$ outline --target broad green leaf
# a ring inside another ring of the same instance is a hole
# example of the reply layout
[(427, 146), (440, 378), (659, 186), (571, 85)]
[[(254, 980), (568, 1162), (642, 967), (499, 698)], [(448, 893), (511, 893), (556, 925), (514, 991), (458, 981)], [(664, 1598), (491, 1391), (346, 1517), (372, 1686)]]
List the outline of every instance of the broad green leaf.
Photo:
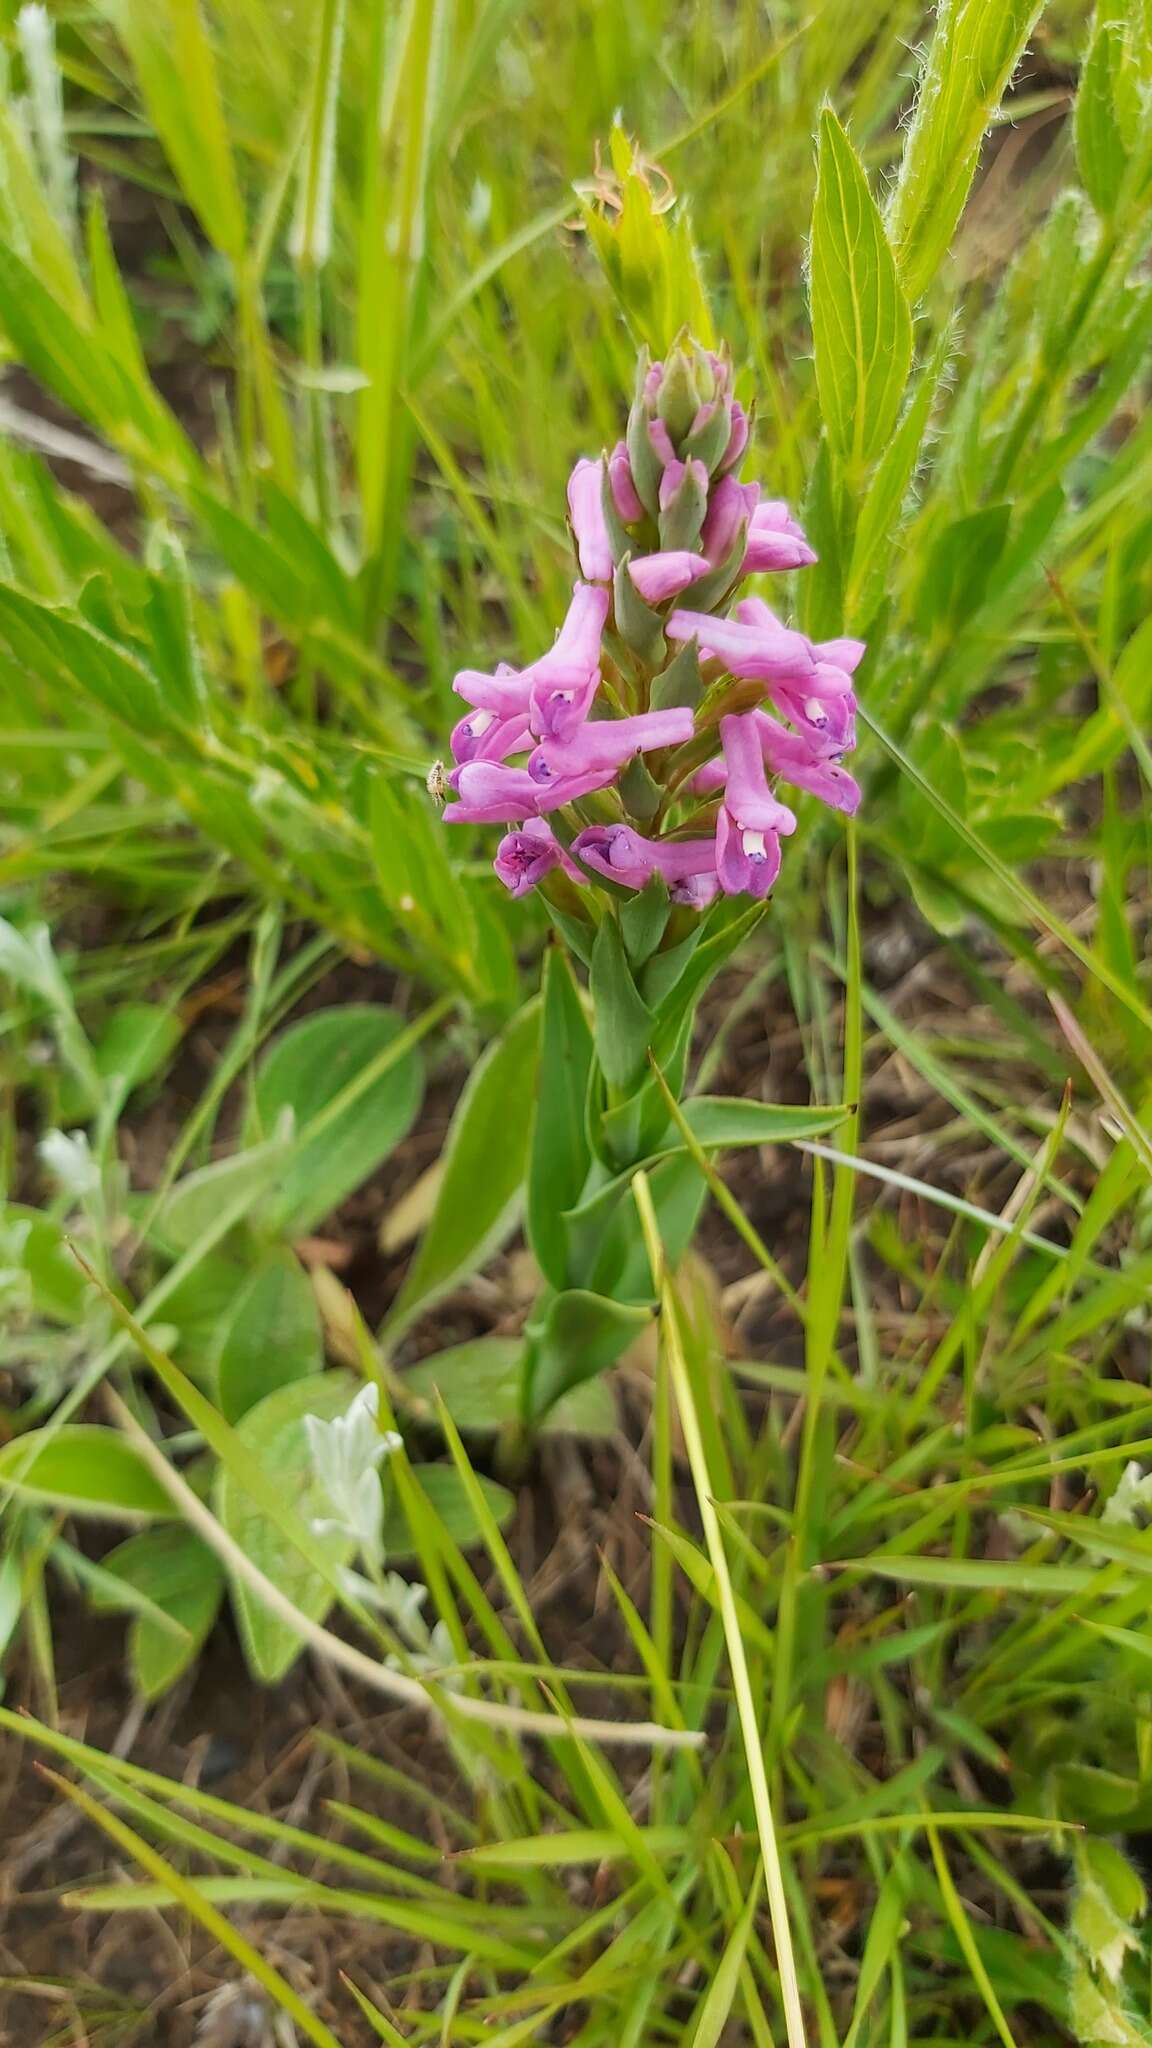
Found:
[(93, 1048), (97, 1070), (110, 1081), (118, 1081), (122, 1098), (130, 1094), (163, 1068), (183, 1036), (183, 1027), (178, 1016), (160, 1004), (142, 1003), (124, 1003), (112, 1012)]
[(398, 1013), (383, 1007), (353, 1005), (314, 1013), (283, 1032), (263, 1058), (254, 1081), (245, 1128), (249, 1141), (275, 1132), (285, 1109), (291, 1109), (295, 1125), (289, 1160), (268, 1213), (280, 1230), (302, 1237), (375, 1172), (410, 1129), (419, 1108), (423, 1090), (423, 1061), (415, 1046), (394, 1054), (392, 1049), (406, 1027)]
[(177, 1182), (161, 1205), (154, 1223), (158, 1240), (172, 1253), (190, 1249), (218, 1223), (225, 1208), (235, 1209), (237, 1221), (267, 1208), (274, 1189), (278, 1195), (284, 1181), (289, 1148), (283, 1136), (237, 1152), (190, 1173)]
[(930, 285), (949, 248), (977, 168), (984, 132), (995, 114), (1041, 10), (1040, 0), (942, 0), (935, 10), (931, 47), (919, 81), (917, 102), (888, 211), (887, 225), (909, 301), (915, 303)]
[[(481, 1538), (481, 1530), (461, 1475), (453, 1466), (438, 1464), (415, 1466), (414, 1475), (426, 1497), (434, 1515), (454, 1542), (463, 1550), (474, 1546)], [(386, 1560), (393, 1563), (409, 1560), (418, 1553), (396, 1492), (389, 1490), (385, 1504), (383, 1527), (383, 1546)], [(497, 1526), (506, 1525), (515, 1507), (514, 1497), (506, 1488), (480, 1475), (474, 1475)]]
[(49, 1426), (12, 1439), (0, 1451), (0, 1489), (8, 1487), (19, 1497), (48, 1503), (76, 1513), (104, 1519), (134, 1521), (173, 1516), (176, 1512), (170, 1497), (129, 1444), (113, 1428), (90, 1424), (70, 1424), (58, 1427)]
[(528, 1421), (537, 1424), (564, 1395), (610, 1368), (653, 1318), (649, 1305), (624, 1303), (583, 1289), (570, 1289), (553, 1297), (546, 1305), (537, 1328), (532, 1329), (525, 1364), (524, 1405)]
[(322, 1372), (323, 1348), (317, 1303), (306, 1271), (288, 1247), (272, 1247), (255, 1270), (249, 1274), (222, 1326), (216, 1377), (220, 1408), (229, 1421), (235, 1421), (278, 1387)]
[(213, 1552), (183, 1524), (169, 1524), (131, 1537), (103, 1559), (104, 1570), (141, 1593), (181, 1627), (178, 1632), (166, 1629), (144, 1612), (133, 1617), (129, 1633), (130, 1660), (136, 1686), (146, 1700), (158, 1699), (196, 1658), (214, 1622), (224, 1590), (224, 1574)]
[(0, 1264), (22, 1271), (26, 1275), (34, 1314), (58, 1323), (69, 1324), (82, 1320), (88, 1305), (88, 1281), (66, 1242), (62, 1228), (43, 1213), (14, 1203), (0, 1207)]
[(528, 1239), (542, 1272), (552, 1285), (561, 1289), (571, 1277), (567, 1268), (568, 1245), (562, 1214), (578, 1202), (591, 1162), (586, 1130), (588, 1080), (592, 1059), (592, 1038), (581, 998), (566, 957), (559, 947), (551, 948), (545, 959), (541, 1058), (527, 1187), (526, 1222)]
[[(236, 1426), (237, 1437), (275, 1482), (285, 1506), (307, 1524), (331, 1515), (327, 1496), (315, 1479), (304, 1420), (311, 1414), (330, 1421), (346, 1412), (360, 1382), (348, 1371), (334, 1371), (284, 1385), (248, 1411)], [(277, 1525), (256, 1505), (223, 1467), (216, 1477), (216, 1510), (221, 1523), (240, 1548), (307, 1618), (321, 1622), (331, 1607), (333, 1595), (329, 1582), (286, 1542)], [(277, 1683), (303, 1647), (299, 1633), (270, 1612), (243, 1582), (235, 1581), (230, 1588), (245, 1654), (253, 1675), (263, 1683)], [(350, 1561), (353, 1545), (343, 1534), (331, 1530), (314, 1535), (319, 1552), (334, 1571)]]
[(470, 1076), (453, 1115), (443, 1153), (443, 1176), (430, 1222), (398, 1296), (384, 1324), (383, 1333), (391, 1341), (434, 1301), (483, 1264), (513, 1230), (520, 1214), (538, 1072), (541, 1010), (534, 1001), (518, 1014), (482, 1056)]
[(898, 417), (912, 358), (911, 317), (879, 213), (850, 142), (833, 113), (826, 109), (821, 117), (812, 233), (810, 290), (817, 380), (823, 421), (840, 458), (856, 467), (867, 463), (887, 445)]
[[(429, 1400), (438, 1389), (460, 1433), (492, 1435), (520, 1416), (522, 1365), (525, 1347), (523, 1338), (485, 1337), (436, 1353), (404, 1371), (404, 1388)], [(608, 1385), (600, 1378), (574, 1390), (550, 1411), (543, 1430), (593, 1437), (610, 1436), (617, 1427), (616, 1405)]]
[(1117, 206), (1129, 159), (1119, 119), (1120, 78), (1125, 54), (1125, 33), (1119, 21), (1098, 20), (1081, 73), (1075, 108), (1075, 142), (1081, 179), (1097, 213), (1110, 216)]

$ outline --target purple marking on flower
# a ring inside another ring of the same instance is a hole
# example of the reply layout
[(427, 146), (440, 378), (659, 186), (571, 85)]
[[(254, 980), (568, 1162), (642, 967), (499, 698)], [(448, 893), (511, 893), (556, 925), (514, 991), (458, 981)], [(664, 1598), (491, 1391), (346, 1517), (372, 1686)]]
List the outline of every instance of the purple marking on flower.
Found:
[(573, 851), (587, 866), (628, 888), (642, 889), (654, 872), (660, 872), (671, 887), (702, 875), (715, 875), (716, 850), (714, 839), (653, 841), (623, 823), (589, 826), (573, 841)]
[(529, 690), (530, 715), (534, 732), (541, 737), (562, 742), (573, 734), (587, 715), (600, 681), (599, 669), (601, 638), (609, 607), (609, 592), (600, 586), (577, 582), (565, 621), (552, 648), (522, 673)]
[(474, 707), (481, 708), (504, 720), (527, 715), (529, 706), (529, 684), (526, 674), (515, 670), (505, 663), (500, 663), (493, 674), (465, 669), (458, 672), (453, 681), (452, 689)]
[(726, 769), (724, 800), (717, 822), (717, 871), (724, 893), (765, 897), (772, 886), (780, 869), (779, 835), (795, 831), (795, 815), (773, 795), (766, 781), (762, 749), (754, 714), (723, 717), (719, 727)]
[(531, 730), (527, 716), (523, 714), (503, 720), (493, 711), (480, 708), (471, 710), (454, 728), (451, 737), (451, 748), (454, 761), (459, 764), (480, 759), (502, 761), (531, 743)]
[(713, 566), (717, 566), (727, 558), (735, 544), (742, 522), (753, 518), (759, 497), (759, 484), (740, 484), (734, 476), (724, 476), (713, 488), (701, 536), (701, 547)]
[[(569, 801), (578, 793), (585, 794), (608, 783), (636, 753), (686, 743), (694, 733), (693, 711), (685, 707), (676, 707), (613, 720), (585, 721), (571, 740), (563, 745), (544, 741), (529, 758), (527, 774), (537, 786), (538, 809), (554, 808), (557, 803)], [(568, 793), (559, 797), (554, 792), (563, 786)]]
[(664, 375), (664, 364), (662, 359), (652, 363), (645, 375), (643, 393), (645, 397), (654, 403), (659, 393)]
[[(671, 902), (699, 910), (707, 908), (722, 888), (714, 865), (711, 872), (689, 875), (672, 884), (669, 893)], [(713, 842), (713, 856), (715, 861), (716, 847)]]
[(792, 518), (785, 501), (767, 501), (757, 506), (751, 517), (747, 546), (741, 574), (790, 570), (814, 564), (818, 559), (799, 524)]
[(679, 459), (672, 460), (665, 469), (659, 487), (659, 505), (661, 512), (666, 510), (684, 483), (686, 477), (691, 476), (705, 495), (708, 491), (709, 477), (705, 463), (694, 458), (687, 463)]
[(495, 872), (514, 897), (521, 897), (537, 886), (557, 866), (582, 885), (587, 879), (560, 845), (546, 821), (538, 817), (529, 817), (520, 828), (504, 835), (494, 859)]
[(832, 807), (853, 816), (861, 800), (860, 787), (852, 776), (839, 764), (815, 754), (804, 738), (790, 732), (768, 713), (758, 710), (753, 715), (768, 770), (795, 787), (815, 796)]
[(778, 835), (769, 829), (758, 832), (745, 832), (738, 827), (727, 810), (722, 809), (717, 819), (717, 874), (720, 888), (728, 895), (747, 894), (761, 900), (769, 894), (780, 872), (781, 852)]
[(810, 683), (815, 670), (815, 658), (810, 642), (801, 634), (783, 626), (769, 614), (770, 622), (744, 618), (751, 600), (737, 608), (736, 619), (722, 619), (678, 608), (665, 623), (667, 637), (678, 640), (699, 639), (701, 659), (717, 656), (735, 678), (762, 681), (772, 687), (777, 681), (800, 687)]
[(526, 770), (483, 760), (463, 763), (447, 778), (459, 800), (446, 806), (443, 816), (446, 822), (475, 823), (517, 823), (535, 814), (539, 807), (540, 791)]
[[(846, 661), (855, 667), (863, 654), (863, 643), (852, 640), (839, 640), (809, 647), (813, 665), (807, 675), (787, 675), (781, 671), (765, 677), (767, 690), (778, 710), (793, 723), (813, 751), (825, 757), (836, 757), (855, 746), (855, 700)], [(787, 631), (762, 598), (747, 598), (736, 606), (736, 620), (742, 625), (767, 634)], [(828, 659), (830, 650), (839, 660)]]
[(628, 562), (628, 572), (637, 591), (648, 605), (657, 605), (682, 592), (694, 581), (709, 571), (711, 564), (706, 556), (686, 550), (672, 550), (654, 553)]
[(608, 470), (609, 482), (616, 510), (621, 520), (626, 524), (636, 523), (644, 517), (644, 507), (635, 489), (626, 443), (622, 441), (617, 443), (608, 460)]
[(733, 401), (731, 408), (731, 430), (728, 443), (719, 466), (722, 472), (733, 470), (742, 458), (747, 448), (750, 430), (747, 416), (739, 401)]
[(567, 488), (567, 499), (582, 575), (592, 583), (611, 581), (614, 569), (613, 554), (604, 515), (602, 494), (604, 470), (602, 461), (583, 458), (573, 467)]

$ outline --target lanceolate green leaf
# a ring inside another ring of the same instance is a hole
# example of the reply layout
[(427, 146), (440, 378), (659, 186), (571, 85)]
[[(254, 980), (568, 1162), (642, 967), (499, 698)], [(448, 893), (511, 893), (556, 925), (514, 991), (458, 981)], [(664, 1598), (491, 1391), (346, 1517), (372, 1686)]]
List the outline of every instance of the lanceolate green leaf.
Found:
[(928, 58), (920, 81), (917, 104), (888, 213), (888, 230), (898, 255), (901, 278), (913, 304), (930, 284), (949, 247), (977, 167), (983, 137), (1041, 11), (1042, 0), (940, 0)]
[(886, 446), (899, 413), (912, 355), (911, 318), (877, 206), (848, 137), (830, 109), (821, 116), (816, 191), (812, 230), (810, 291), (817, 380), (823, 419), (832, 443), (844, 461), (858, 465), (869, 461)]
[(543, 1273), (559, 1289), (567, 1282), (567, 1237), (561, 1216), (579, 1200), (591, 1161), (585, 1127), (588, 1081), (592, 1058), (592, 1038), (581, 998), (564, 952), (554, 946), (545, 960), (542, 1051), (527, 1189), (527, 1228), (530, 1244)]
[(1097, 25), (1082, 72), (1076, 101), (1075, 118), (1076, 151), (1082, 180), (1096, 210), (1103, 215), (1110, 215), (1118, 203), (1129, 158), (1119, 118), (1118, 91), (1125, 50), (1124, 30), (1120, 22), (1103, 19)]

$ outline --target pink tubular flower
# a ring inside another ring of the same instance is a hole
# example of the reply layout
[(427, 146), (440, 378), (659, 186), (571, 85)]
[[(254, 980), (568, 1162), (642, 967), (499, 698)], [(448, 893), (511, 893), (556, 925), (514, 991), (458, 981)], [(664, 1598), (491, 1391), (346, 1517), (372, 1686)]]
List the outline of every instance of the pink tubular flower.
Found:
[(810, 642), (800, 633), (782, 626), (764, 605), (768, 620), (749, 620), (744, 616), (755, 599), (737, 607), (736, 619), (715, 618), (707, 614), (677, 609), (664, 625), (667, 637), (677, 640), (698, 639), (702, 659), (712, 655), (720, 659), (734, 677), (765, 682), (771, 688), (775, 681), (801, 686), (811, 682), (817, 662)]
[(670, 550), (641, 557), (628, 563), (628, 573), (637, 591), (648, 605), (657, 605), (678, 594), (710, 569), (711, 564), (705, 556), (685, 550)]
[(616, 444), (608, 460), (608, 476), (615, 508), (621, 520), (626, 524), (636, 523), (644, 517), (644, 508), (635, 488), (626, 444), (622, 441)]
[(496, 712), (481, 708), (473, 710), (454, 727), (451, 737), (451, 748), (454, 761), (459, 764), (480, 759), (502, 761), (525, 747), (530, 741), (531, 731), (527, 715), (523, 713), (508, 719), (501, 719)]
[[(809, 646), (813, 666), (805, 676), (788, 676), (781, 672), (765, 677), (768, 691), (778, 709), (795, 725), (814, 751), (826, 757), (836, 757), (855, 746), (855, 698), (849, 678), (863, 655), (864, 643), (844, 638)], [(736, 607), (736, 621), (767, 634), (786, 632), (764, 600), (749, 597)]]
[(529, 708), (533, 729), (540, 737), (562, 741), (573, 735), (587, 714), (600, 682), (601, 639), (610, 601), (608, 589), (577, 581), (565, 621), (552, 648), (521, 674), (529, 693)]
[(601, 461), (584, 458), (577, 462), (571, 474), (567, 489), (567, 500), (571, 522), (577, 545), (581, 573), (590, 583), (610, 582), (614, 568), (613, 554), (604, 515), (602, 495), (604, 469)]
[(785, 501), (767, 501), (758, 505), (751, 515), (747, 547), (742, 566), (742, 575), (765, 571), (785, 571), (813, 564), (819, 559), (808, 543), (802, 528), (791, 516)]
[(733, 548), (742, 523), (754, 517), (759, 497), (759, 486), (754, 483), (741, 485), (733, 475), (724, 477), (713, 489), (701, 537), (701, 547), (713, 566), (717, 566), (727, 558)]
[[(755, 722), (767, 771), (848, 815), (854, 815), (861, 799), (861, 791), (854, 778), (834, 761), (814, 750), (808, 738), (789, 731), (767, 713), (756, 709), (750, 715)], [(691, 779), (691, 786), (698, 794), (707, 794), (725, 787), (728, 771), (724, 756), (716, 756), (701, 767)]]
[(724, 800), (717, 822), (717, 871), (722, 889), (728, 894), (749, 894), (758, 898), (766, 896), (776, 880), (780, 866), (779, 836), (795, 831), (795, 815), (772, 795), (766, 780), (761, 743), (754, 714), (723, 717), (720, 731), (726, 769)]
[(804, 738), (790, 732), (767, 713), (757, 710), (753, 714), (768, 770), (793, 786), (815, 796), (828, 805), (849, 815), (855, 815), (861, 799), (861, 790), (854, 778), (841, 766), (825, 757), (815, 756)]
[(506, 663), (500, 663), (493, 674), (470, 670), (459, 671), (453, 681), (453, 690), (473, 706), (484, 710), (505, 721), (529, 714), (529, 684), (524, 674), (513, 669)]
[(456, 793), (457, 801), (447, 805), (443, 815), (447, 822), (470, 823), (516, 823), (536, 813), (540, 791), (526, 770), (484, 760), (463, 763), (449, 777), (450, 785)]
[(594, 870), (633, 890), (643, 888), (654, 872), (660, 872), (671, 887), (699, 877), (715, 876), (716, 850), (715, 839), (652, 841), (625, 824), (588, 826), (573, 842), (573, 854)]
[[(571, 799), (579, 782), (583, 794), (609, 783), (635, 754), (685, 743), (693, 736), (694, 722), (691, 709), (676, 707), (614, 720), (586, 721), (565, 745), (543, 742), (528, 759), (527, 774), (537, 786), (537, 809), (552, 808)], [(570, 789), (567, 795), (555, 794), (562, 786)]]
[(583, 883), (586, 878), (560, 845), (546, 821), (538, 817), (529, 817), (519, 829), (510, 832), (502, 839), (493, 863), (497, 875), (514, 897), (521, 897), (538, 885), (548, 873), (558, 866), (574, 880)]

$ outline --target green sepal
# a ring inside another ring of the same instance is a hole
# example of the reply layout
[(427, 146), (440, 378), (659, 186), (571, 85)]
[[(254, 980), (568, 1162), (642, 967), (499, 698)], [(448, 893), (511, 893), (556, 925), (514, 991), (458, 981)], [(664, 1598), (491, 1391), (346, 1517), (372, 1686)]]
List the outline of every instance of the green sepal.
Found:
[(643, 889), (635, 893), (620, 910), (620, 925), (628, 960), (634, 969), (643, 965), (654, 951), (664, 934), (671, 908), (667, 884), (662, 874), (655, 871)]
[(659, 514), (659, 487), (663, 472), (663, 465), (651, 441), (648, 430), (648, 414), (644, 393), (644, 382), (651, 362), (646, 348), (638, 361), (636, 392), (629, 414), (626, 431), (626, 443), (634, 485), (642, 503), (654, 519)]
[(714, 610), (719, 602), (738, 580), (746, 551), (748, 524), (746, 519), (741, 521), (733, 544), (724, 560), (710, 573), (692, 584), (688, 593), (693, 611), (706, 612)]
[(676, 346), (666, 358), (656, 400), (656, 414), (666, 424), (672, 444), (679, 450), (679, 444), (687, 436), (700, 409), (701, 401), (690, 359), (682, 348)]
[(700, 537), (708, 502), (707, 490), (693, 471), (686, 467), (678, 487), (659, 515), (659, 542), (662, 550), (695, 550)]
[(617, 787), (625, 809), (633, 817), (648, 821), (655, 816), (660, 807), (663, 793), (648, 769), (642, 756), (636, 755), (628, 763), (618, 777)]
[(587, 968), (590, 964), (596, 936), (596, 927), (591, 925), (550, 903), (549, 915), (570, 950)]
[(628, 571), (628, 556), (617, 565), (613, 575), (615, 629), (627, 647), (647, 663), (654, 665), (662, 658), (665, 647), (662, 617), (641, 598)]
[(714, 473), (727, 448), (732, 429), (730, 405), (718, 402), (710, 418), (684, 440), (682, 450), (683, 460), (698, 459), (704, 463), (710, 474)]
[(629, 534), (618, 512), (609, 477), (607, 458), (601, 458), (601, 507), (614, 561), (618, 561), (635, 549), (635, 543)]
[(698, 641), (694, 638), (682, 644), (670, 663), (652, 680), (649, 699), (650, 708), (656, 710), (675, 708), (697, 709), (703, 694), (703, 681), (700, 670)]

